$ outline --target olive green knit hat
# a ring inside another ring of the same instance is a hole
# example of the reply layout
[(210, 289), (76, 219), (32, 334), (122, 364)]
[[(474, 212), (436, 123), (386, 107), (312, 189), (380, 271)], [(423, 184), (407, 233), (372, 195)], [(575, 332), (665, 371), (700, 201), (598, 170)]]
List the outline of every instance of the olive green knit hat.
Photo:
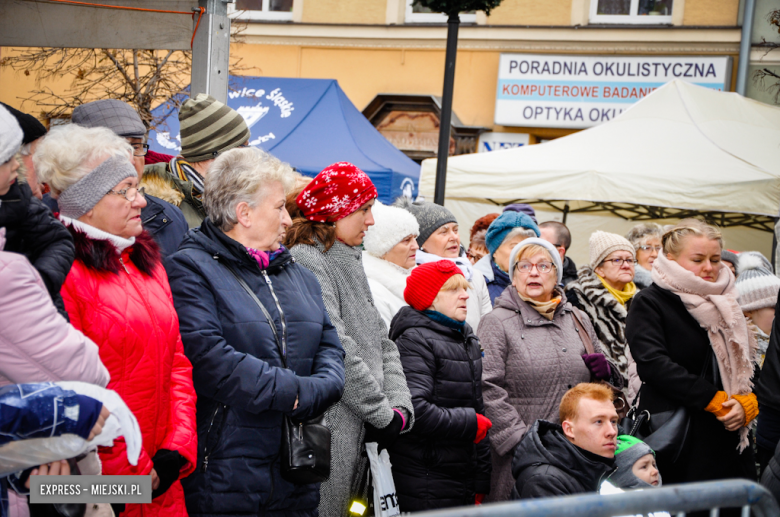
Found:
[(189, 162), (195, 163), (215, 158), (218, 154), (239, 146), (247, 142), (251, 135), (244, 119), (238, 112), (218, 101), (214, 97), (201, 93), (187, 100), (182, 106), (179, 113), (180, 131), (182, 148), (181, 155)]

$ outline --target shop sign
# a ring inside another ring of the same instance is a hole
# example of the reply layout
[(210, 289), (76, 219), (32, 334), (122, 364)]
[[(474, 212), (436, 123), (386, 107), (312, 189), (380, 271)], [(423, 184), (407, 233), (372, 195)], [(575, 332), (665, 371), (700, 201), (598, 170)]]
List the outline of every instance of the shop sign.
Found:
[(478, 152), (489, 152), (497, 150), (509, 149), (529, 144), (530, 136), (528, 133), (485, 132), (480, 135), (478, 145)]
[(727, 91), (731, 80), (731, 57), (633, 57), (501, 54), (499, 66), (495, 121), (497, 125), (529, 127), (586, 128), (611, 120), (631, 105), (669, 81), (677, 79), (721, 91)]

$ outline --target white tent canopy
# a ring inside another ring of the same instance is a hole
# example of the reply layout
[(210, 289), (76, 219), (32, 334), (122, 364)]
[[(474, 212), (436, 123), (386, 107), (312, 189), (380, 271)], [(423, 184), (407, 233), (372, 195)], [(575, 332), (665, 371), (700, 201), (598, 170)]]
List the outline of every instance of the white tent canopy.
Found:
[[(724, 93), (680, 81), (673, 81), (658, 89), (613, 120), (592, 128), (542, 144), (501, 151), (458, 156), (448, 159), (446, 201), (473, 213), (459, 222), (463, 226), (479, 216), (474, 207), (462, 208), (471, 203), (544, 202), (560, 210), (566, 200), (573, 211), (601, 212), (602, 216), (612, 213), (625, 219), (660, 220), (702, 213), (724, 226), (745, 224), (754, 228), (770, 229), (780, 207), (780, 109), (731, 93)], [(428, 200), (434, 197), (436, 159), (423, 161), (419, 192)], [(767, 235), (771, 245), (771, 233), (753, 231)], [(501, 211), (496, 207), (482, 211)], [(718, 219), (728, 214), (731, 219)]]

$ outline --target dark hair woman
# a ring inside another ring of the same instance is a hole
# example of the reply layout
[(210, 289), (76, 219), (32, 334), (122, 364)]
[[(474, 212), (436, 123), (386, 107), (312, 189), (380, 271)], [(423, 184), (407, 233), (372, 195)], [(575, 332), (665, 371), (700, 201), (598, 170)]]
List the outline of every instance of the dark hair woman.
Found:
[(380, 449), (391, 445), (402, 431), (410, 429), (414, 418), (413, 407), (397, 348), (387, 337), (387, 329), (374, 303), (362, 263), (361, 243), (369, 226), (373, 225), (372, 206), (377, 196), (376, 188), (366, 174), (354, 165), (346, 162), (339, 162), (326, 168), (296, 196), (297, 209), (286, 242), (297, 262), (311, 270), (319, 281), (325, 306), (346, 353), (345, 366), (346, 383), (342, 400), (327, 412), (327, 421), (332, 433), (332, 465), (330, 478), (321, 486), (320, 514), (324, 516), (346, 515), (350, 489), (364, 441), (378, 442)]

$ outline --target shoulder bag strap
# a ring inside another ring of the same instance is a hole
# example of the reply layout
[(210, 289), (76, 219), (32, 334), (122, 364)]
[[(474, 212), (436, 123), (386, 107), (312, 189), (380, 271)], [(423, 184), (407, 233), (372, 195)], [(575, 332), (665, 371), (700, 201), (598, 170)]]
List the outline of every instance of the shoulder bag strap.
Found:
[(577, 308), (573, 307), (571, 312), (574, 319), (576, 329), (577, 329), (586, 351), (589, 354), (595, 354), (595, 349), (593, 343), (590, 336), (586, 330), (580, 318), (579, 312)]
[(254, 301), (260, 309), (265, 317), (273, 333), (284, 368), (287, 368), (287, 361), (273, 320), (266, 308), (247, 284), (235, 271), (230, 265), (222, 261), (220, 262), (236, 279), (241, 286)]

